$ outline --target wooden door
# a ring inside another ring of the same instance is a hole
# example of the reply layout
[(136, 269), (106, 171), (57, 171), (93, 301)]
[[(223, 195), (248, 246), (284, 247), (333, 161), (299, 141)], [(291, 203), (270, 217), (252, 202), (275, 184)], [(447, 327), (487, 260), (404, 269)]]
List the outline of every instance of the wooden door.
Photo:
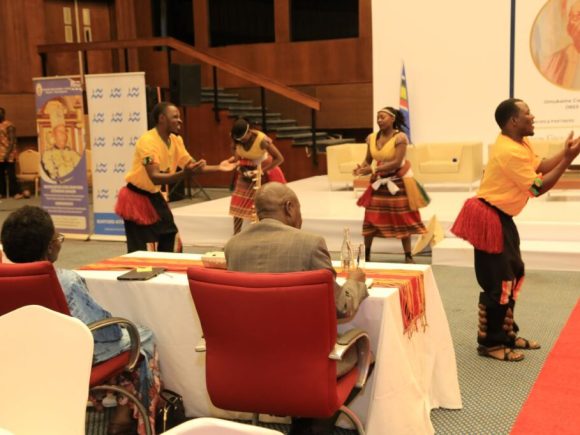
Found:
[[(114, 0), (54, 0), (46, 0), (44, 4), (45, 14), (46, 44), (56, 44), (78, 42), (105, 41), (114, 39)], [(52, 53), (48, 55), (47, 70), (48, 75), (61, 75), (80, 74), (81, 68), (78, 53)], [(110, 51), (91, 51), (86, 54), (86, 59), (82, 67), (85, 73), (104, 73), (113, 72), (113, 57)]]

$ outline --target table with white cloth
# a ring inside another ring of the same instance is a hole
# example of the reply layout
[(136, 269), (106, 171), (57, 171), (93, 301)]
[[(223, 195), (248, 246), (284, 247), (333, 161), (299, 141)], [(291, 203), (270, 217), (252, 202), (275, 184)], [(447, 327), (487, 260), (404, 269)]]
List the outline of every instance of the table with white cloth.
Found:
[[(369, 435), (394, 434), (434, 434), (430, 418), (431, 409), (439, 407), (458, 410), (462, 405), (458, 381), (455, 354), (446, 316), (431, 267), (427, 265), (411, 265), (380, 263), (367, 263), (366, 269), (423, 271), (426, 306), (427, 329), (413, 332), (411, 337), (404, 334), (401, 316), (401, 306), (397, 288), (370, 288), (368, 298), (362, 303), (352, 322), (338, 326), (340, 331), (355, 327), (367, 330), (376, 360), (375, 369), (365, 389), (349, 407), (359, 415)], [(230, 417), (233, 415), (212, 406), (205, 383), (205, 354), (194, 351), (202, 335), (201, 326), (190, 294), (186, 273), (167, 272), (147, 281), (119, 281), (116, 277), (126, 271), (79, 270), (95, 300), (114, 315), (124, 317), (149, 328), (154, 332), (159, 353), (162, 378), (166, 387), (182, 394), (187, 416), (205, 416)], [(133, 257), (200, 261), (201, 256), (194, 254), (135, 252), (125, 257)]]

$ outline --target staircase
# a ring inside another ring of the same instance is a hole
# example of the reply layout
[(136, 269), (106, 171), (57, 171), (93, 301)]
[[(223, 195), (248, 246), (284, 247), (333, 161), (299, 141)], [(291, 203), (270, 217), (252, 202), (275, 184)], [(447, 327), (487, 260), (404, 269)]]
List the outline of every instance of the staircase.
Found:
[[(311, 126), (301, 125), (297, 125), (296, 120), (283, 118), (282, 113), (270, 112), (266, 107), (266, 128), (268, 132), (275, 132), (278, 139), (291, 139), (293, 147), (312, 147), (312, 135)], [(261, 126), (262, 122), (262, 106), (256, 106), (253, 100), (240, 99), (238, 94), (227, 92), (222, 88), (218, 88), (218, 105), (219, 109), (228, 110), (229, 114), (228, 116), (232, 118), (243, 117), (255, 124)], [(325, 152), (327, 146), (355, 142), (355, 139), (338, 137), (329, 134), (323, 131), (316, 131), (316, 143), (318, 152)], [(202, 88), (201, 98), (201, 102), (213, 104), (214, 100), (214, 92), (213, 88)]]

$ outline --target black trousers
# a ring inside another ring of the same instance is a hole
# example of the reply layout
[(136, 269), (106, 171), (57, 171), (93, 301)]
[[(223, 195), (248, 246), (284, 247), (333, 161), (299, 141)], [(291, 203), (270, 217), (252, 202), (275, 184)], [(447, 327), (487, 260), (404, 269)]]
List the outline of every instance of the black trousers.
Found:
[(0, 163), (0, 195), (3, 196), (7, 194), (6, 178), (8, 178), (8, 196), (12, 197), (21, 191), (20, 190), (15, 173), (15, 162), (10, 162), (4, 161)]
[(520, 250), (520, 240), (518, 232), (512, 217), (496, 209), (502, 225), (503, 235), (503, 251), (498, 254), (492, 254), (475, 249), (475, 270), (478, 283), (482, 289), (479, 299), (479, 319), (478, 344), (488, 347), (502, 345), (513, 347), (516, 336), (519, 329), (513, 318), (516, 300), (523, 281), (525, 269)]
[(147, 243), (157, 243), (156, 250), (160, 252), (175, 252), (175, 242), (178, 230), (175, 224), (172, 212), (161, 193), (152, 194), (141, 190), (131, 185), (126, 186), (135, 192), (146, 196), (159, 215), (160, 220), (152, 225), (140, 225), (132, 221), (124, 220), (125, 231), (127, 240), (127, 249), (128, 253), (140, 250), (147, 250)]

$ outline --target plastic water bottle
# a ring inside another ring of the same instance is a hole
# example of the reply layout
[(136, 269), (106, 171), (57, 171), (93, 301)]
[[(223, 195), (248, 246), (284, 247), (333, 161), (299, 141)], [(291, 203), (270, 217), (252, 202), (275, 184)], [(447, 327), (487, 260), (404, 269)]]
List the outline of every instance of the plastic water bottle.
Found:
[(343, 272), (349, 272), (353, 265), (353, 251), (350, 236), (350, 229), (348, 228), (344, 228), (344, 232), (342, 245), (341, 250), (341, 260)]

